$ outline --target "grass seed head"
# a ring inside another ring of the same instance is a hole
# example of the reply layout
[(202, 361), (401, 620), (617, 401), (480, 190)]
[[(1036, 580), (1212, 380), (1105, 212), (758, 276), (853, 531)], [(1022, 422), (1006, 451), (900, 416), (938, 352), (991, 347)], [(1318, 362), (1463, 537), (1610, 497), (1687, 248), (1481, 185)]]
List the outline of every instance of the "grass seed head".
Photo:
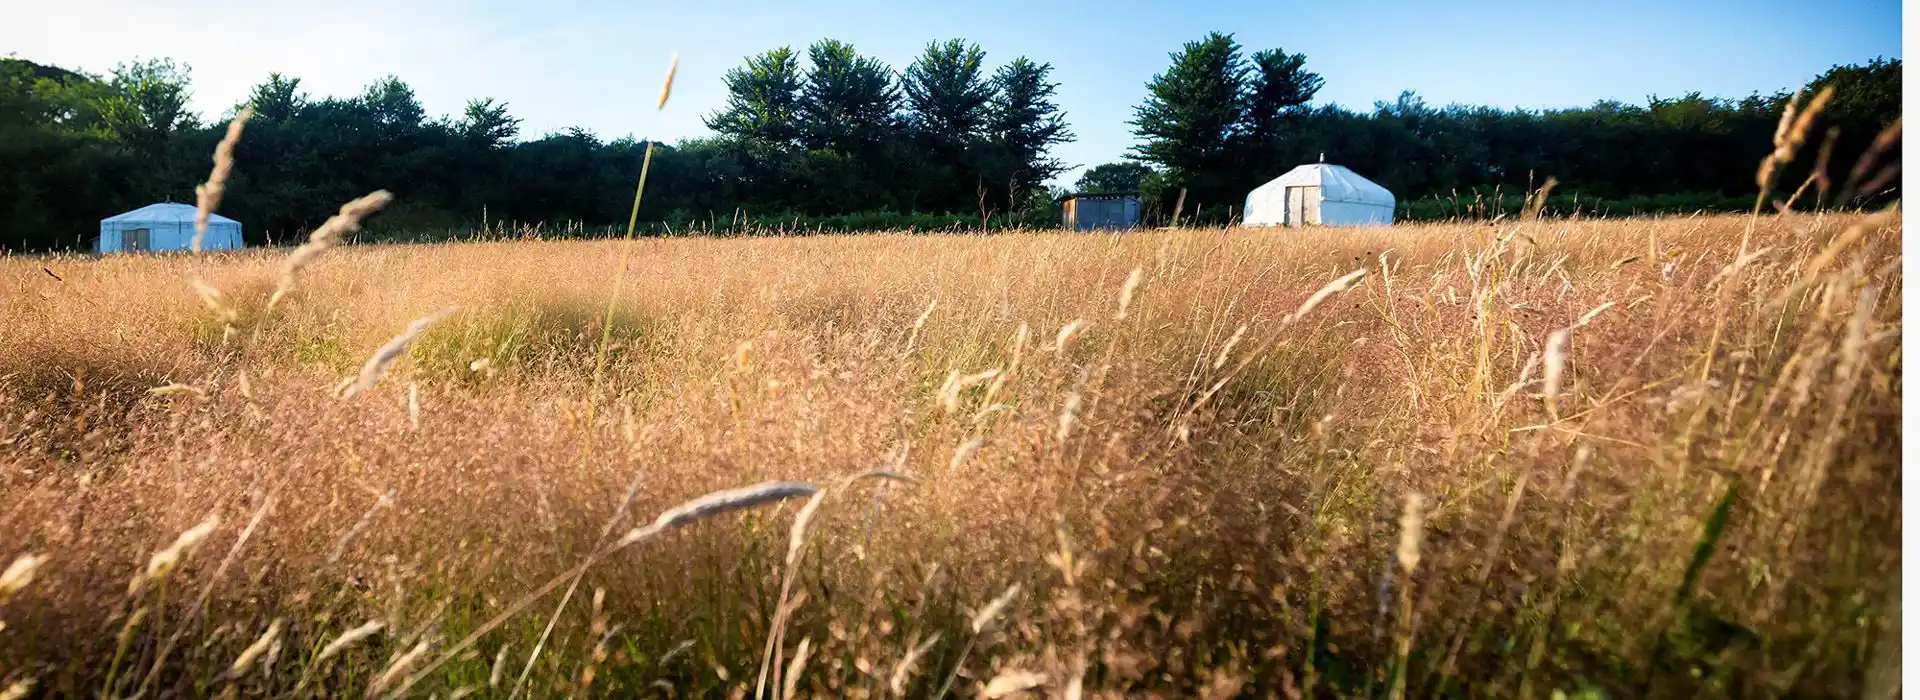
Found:
[(7, 686), (4, 690), (0, 690), (0, 700), (24, 700), (34, 687), (35, 678), (27, 677), (15, 681)]
[(345, 632), (328, 644), (322, 650), (315, 658), (315, 663), (327, 660), (350, 647), (369, 638), (378, 633), (385, 627), (385, 623), (378, 620), (370, 620), (361, 625)]
[(309, 235), (309, 240), (295, 249), (284, 262), (279, 283), (268, 299), (267, 309), (275, 308), (281, 299), (295, 288), (299, 272), (326, 250), (338, 244), (340, 237), (360, 230), (363, 220), (392, 201), (393, 196), (385, 190), (379, 190), (348, 202), (342, 206), (337, 214), (330, 218)]
[(156, 580), (164, 578), (183, 560), (202, 544), (218, 525), (219, 519), (217, 515), (209, 515), (205, 520), (180, 534), (170, 546), (156, 553), (150, 558), (145, 574), (147, 579)]
[(1033, 689), (1046, 683), (1049, 677), (1045, 674), (1026, 670), (1016, 669), (1002, 672), (990, 680), (982, 690), (982, 696), (989, 699), (998, 698)]
[(1143, 268), (1135, 267), (1124, 282), (1119, 297), (1118, 309), (1114, 317), (1117, 321), (1127, 318), (1132, 300), (1137, 288), (1144, 278)]
[(235, 679), (242, 677), (251, 669), (253, 665), (278, 639), (282, 625), (282, 619), (275, 618), (261, 637), (247, 647), (242, 652), (228, 668), (227, 677)]
[(1396, 552), (1397, 562), (1409, 576), (1417, 569), (1421, 556), (1421, 546), (1424, 518), (1424, 499), (1419, 493), (1408, 493), (1399, 523), (1400, 530), (1398, 546)]
[(1020, 594), (1021, 586), (1017, 583), (1012, 585), (1004, 592), (986, 605), (971, 618), (970, 627), (974, 634), (978, 635), (985, 631), (1004, 610)]
[(656, 110), (663, 110), (670, 97), (675, 76), (677, 72), (678, 56), (677, 52), (672, 55), (670, 63), (656, 106)]
[(341, 398), (351, 398), (372, 388), (384, 374), (391, 363), (404, 353), (411, 344), (431, 326), (457, 311), (457, 307), (449, 307), (433, 314), (410, 322), (407, 328), (378, 349), (362, 367), (358, 376), (341, 393)]
[(889, 679), (889, 689), (897, 696), (905, 696), (907, 684), (915, 670), (919, 661), (941, 638), (941, 634), (936, 632), (928, 639), (912, 648), (896, 666), (894, 672)]
[(43, 555), (27, 554), (17, 557), (0, 575), (0, 604), (7, 602), (11, 597), (31, 584), (37, 571), (45, 562), (47, 558)]
[(216, 146), (213, 156), (213, 168), (207, 181), (196, 187), (197, 208), (195, 219), (195, 232), (190, 245), (192, 252), (199, 253), (202, 249), (203, 239), (211, 215), (219, 205), (224, 193), (225, 185), (233, 166), (233, 150), (239, 139), (246, 123), (253, 112), (250, 105), (241, 109), (230, 122), (223, 138)]

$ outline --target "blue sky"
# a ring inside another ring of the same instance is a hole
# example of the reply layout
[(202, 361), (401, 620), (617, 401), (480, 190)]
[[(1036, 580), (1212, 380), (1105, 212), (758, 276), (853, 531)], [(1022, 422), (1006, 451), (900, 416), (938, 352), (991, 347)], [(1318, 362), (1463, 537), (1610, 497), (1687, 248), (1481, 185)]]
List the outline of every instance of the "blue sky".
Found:
[[(1078, 139), (1056, 153), (1069, 164), (1088, 166), (1119, 159), (1133, 142), (1127, 122), (1144, 93), (1144, 83), (1169, 63), (1168, 53), (1211, 30), (1230, 31), (1248, 51), (1278, 47), (1307, 54), (1309, 66), (1327, 81), (1317, 101), (1363, 108), (1411, 88), (1431, 104), (1465, 103), (1529, 107), (1575, 106), (1603, 99), (1634, 101), (1697, 90), (1710, 95), (1736, 96), (1797, 86), (1833, 64), (1901, 57), (1900, 7), (1896, 0), (1525, 2), (1119, 2), (1094, 11), (1089, 3), (994, 0), (973, 3), (824, 0), (815, 2), (558, 0), (553, 2), (348, 0), (333, 3), (229, 0), (116, 1), (64, 0), (13, 11), (0, 30), (0, 53), (100, 73), (131, 57), (169, 57), (192, 65), (196, 108), (207, 116), (224, 112), (271, 70), (296, 75), (312, 95), (349, 95), (389, 72), (411, 83), (431, 114), (456, 113), (468, 98), (486, 96), (507, 101), (529, 136), (579, 125), (609, 139), (627, 134), (669, 140), (706, 134), (702, 119), (725, 98), (720, 76), (748, 55), (786, 44), (798, 49), (821, 37), (838, 37), (900, 69), (930, 41), (962, 36), (981, 44), (994, 65), (1020, 55), (1055, 66), (1060, 102)], [(682, 57), (673, 102), (660, 114), (651, 108), (669, 57)]]

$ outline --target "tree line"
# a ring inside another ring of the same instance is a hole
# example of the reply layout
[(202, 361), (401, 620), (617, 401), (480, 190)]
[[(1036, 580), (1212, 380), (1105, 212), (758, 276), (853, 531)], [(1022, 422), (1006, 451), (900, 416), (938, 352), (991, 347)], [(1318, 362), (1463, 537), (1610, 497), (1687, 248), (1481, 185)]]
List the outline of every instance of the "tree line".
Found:
[[(1504, 188), (1503, 208), (1516, 207), (1527, 189), (1555, 177), (1564, 202), (1582, 196), (1594, 207), (1614, 200), (1625, 209), (1751, 208), (1757, 188), (1755, 173), (1760, 159), (1773, 149), (1773, 138), (1792, 91), (1727, 100), (1691, 93), (1675, 98), (1652, 97), (1643, 105), (1604, 100), (1583, 108), (1532, 110), (1460, 105), (1434, 107), (1408, 91), (1365, 112), (1311, 102), (1324, 80), (1306, 68), (1306, 56), (1275, 49), (1246, 54), (1231, 35), (1215, 32), (1171, 54), (1172, 65), (1150, 81), (1132, 122), (1138, 142), (1127, 161), (1092, 168), (1077, 183), (1082, 190), (1137, 191), (1164, 212), (1184, 190), (1187, 210), (1218, 221), (1253, 188), (1299, 164), (1325, 159), (1350, 168), (1396, 192), (1403, 214), (1462, 212), (1461, 198), (1486, 200), (1495, 188)], [(1831, 192), (1809, 193), (1802, 201), (1813, 205), (1825, 193), (1832, 204), (1857, 204), (1891, 195), (1882, 189), (1895, 169), (1860, 173), (1851, 195), (1842, 191), (1848, 172), (1900, 116), (1901, 63), (1878, 58), (1866, 64), (1833, 67), (1804, 87), (1807, 95), (1834, 89), (1802, 156), (1780, 179), (1793, 187), (1819, 167), (1834, 171)]]
[[(1123, 160), (1089, 169), (1076, 184), (1081, 191), (1139, 191), (1155, 218), (1166, 219), (1178, 204), (1189, 220), (1226, 221), (1249, 189), (1321, 154), (1394, 190), (1405, 218), (1468, 214), (1461, 202), (1521, 191), (1552, 175), (1567, 195), (1639, 209), (1729, 208), (1752, 202), (1754, 164), (1768, 149), (1790, 92), (1725, 99), (1699, 95), (1553, 110), (1428, 105), (1411, 91), (1366, 111), (1313, 102), (1324, 82), (1301, 55), (1276, 48), (1245, 53), (1230, 34), (1212, 33), (1170, 55), (1171, 65), (1149, 81), (1131, 124), (1139, 142)], [(1052, 225), (1059, 216), (1046, 183), (1069, 169), (1052, 151), (1072, 139), (1050, 66), (1021, 56), (993, 66), (980, 46), (961, 39), (935, 42), (899, 71), (843, 42), (825, 38), (799, 51), (783, 47), (750, 57), (724, 75), (728, 100), (703, 119), (713, 135), (657, 145), (642, 214), (651, 231), (741, 225), (833, 228)], [(458, 115), (430, 116), (405, 81), (389, 75), (349, 97), (307, 95), (297, 77), (271, 74), (248, 95), (252, 111), (222, 211), (244, 222), (250, 244), (286, 241), (316, 226), (342, 202), (379, 186), (400, 196), (369, 232), (376, 236), (421, 236), (493, 227), (498, 222), (546, 222), (559, 232), (587, 232), (625, 222), (645, 143), (628, 137), (608, 141), (579, 127), (527, 138), (506, 103), (475, 98)], [(15, 59), (0, 59), (0, 250), (87, 248), (99, 218), (163, 199), (188, 202), (235, 107), (212, 121), (190, 111), (190, 69), (165, 59), (133, 61), (101, 77)], [(1809, 87), (1835, 89), (1814, 138), (1835, 170), (1851, 165), (1899, 115), (1900, 61), (1831, 68)], [(1815, 162), (1803, 157), (1788, 178), (1804, 177)]]

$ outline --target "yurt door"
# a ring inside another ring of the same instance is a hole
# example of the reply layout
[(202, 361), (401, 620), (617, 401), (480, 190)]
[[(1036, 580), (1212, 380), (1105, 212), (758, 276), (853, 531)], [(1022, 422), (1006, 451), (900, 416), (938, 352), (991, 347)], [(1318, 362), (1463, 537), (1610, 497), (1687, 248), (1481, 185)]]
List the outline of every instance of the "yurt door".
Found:
[(127, 229), (124, 234), (123, 246), (125, 250), (135, 252), (151, 251), (151, 242), (150, 229), (144, 228)]
[(1303, 186), (1301, 187), (1287, 187), (1286, 194), (1285, 224), (1291, 226), (1300, 226), (1310, 223), (1317, 223), (1319, 218), (1318, 205), (1318, 186)]

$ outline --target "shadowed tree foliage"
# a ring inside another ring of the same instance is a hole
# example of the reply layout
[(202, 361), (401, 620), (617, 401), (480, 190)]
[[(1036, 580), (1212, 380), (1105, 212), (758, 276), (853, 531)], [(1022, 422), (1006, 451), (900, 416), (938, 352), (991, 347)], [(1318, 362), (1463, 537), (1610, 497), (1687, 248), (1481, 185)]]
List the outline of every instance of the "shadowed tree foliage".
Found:
[(1081, 192), (1110, 193), (1139, 193), (1143, 181), (1154, 172), (1146, 165), (1134, 162), (1120, 162), (1100, 165), (1085, 171), (1077, 181), (1076, 188)]
[(949, 41), (928, 44), (923, 53), (902, 73), (901, 85), (907, 110), (906, 121), (910, 140), (915, 147), (923, 150), (921, 167), (913, 168), (915, 196), (909, 204), (944, 210), (958, 210), (977, 198), (976, 193), (986, 174), (987, 159), (985, 132), (993, 92), (984, 75), (985, 53), (978, 46), (957, 38)]
[(1148, 97), (1135, 109), (1134, 134), (1143, 142), (1133, 148), (1134, 158), (1157, 166), (1166, 173), (1170, 186), (1193, 189), (1190, 200), (1218, 201), (1229, 192), (1237, 156), (1234, 147), (1246, 117), (1247, 64), (1231, 34), (1212, 32), (1202, 39), (1187, 43), (1181, 51), (1171, 54), (1174, 63), (1147, 83)]
[[(1256, 181), (1260, 173), (1271, 172), (1280, 166), (1279, 158), (1286, 148), (1285, 139), (1297, 134), (1304, 109), (1325, 82), (1318, 75), (1305, 69), (1305, 54), (1289, 54), (1279, 48), (1252, 53), (1252, 65), (1244, 99), (1245, 121), (1234, 147), (1241, 156), (1240, 169)], [(1259, 184), (1242, 181), (1243, 187)]]
[(782, 47), (747, 59), (746, 64), (728, 71), (722, 79), (729, 95), (723, 108), (704, 119), (707, 126), (721, 136), (748, 141), (768, 148), (785, 148), (799, 141), (800, 95), (804, 82), (797, 55), (789, 47)]
[(1059, 85), (1048, 80), (1053, 66), (1019, 57), (999, 69), (993, 78), (994, 96), (991, 102), (988, 130), (1003, 153), (1002, 167), (1009, 168), (1005, 178), (1010, 184), (1010, 201), (1017, 202), (1031, 199), (1047, 181), (1067, 170), (1066, 165), (1048, 155), (1055, 146), (1070, 142), (1074, 137), (1065, 121), (1065, 115), (1053, 100)]
[(808, 50), (811, 67), (800, 95), (801, 139), (806, 148), (851, 152), (868, 150), (898, 128), (900, 92), (892, 71), (876, 59), (860, 56), (851, 44), (830, 39), (815, 42)]

